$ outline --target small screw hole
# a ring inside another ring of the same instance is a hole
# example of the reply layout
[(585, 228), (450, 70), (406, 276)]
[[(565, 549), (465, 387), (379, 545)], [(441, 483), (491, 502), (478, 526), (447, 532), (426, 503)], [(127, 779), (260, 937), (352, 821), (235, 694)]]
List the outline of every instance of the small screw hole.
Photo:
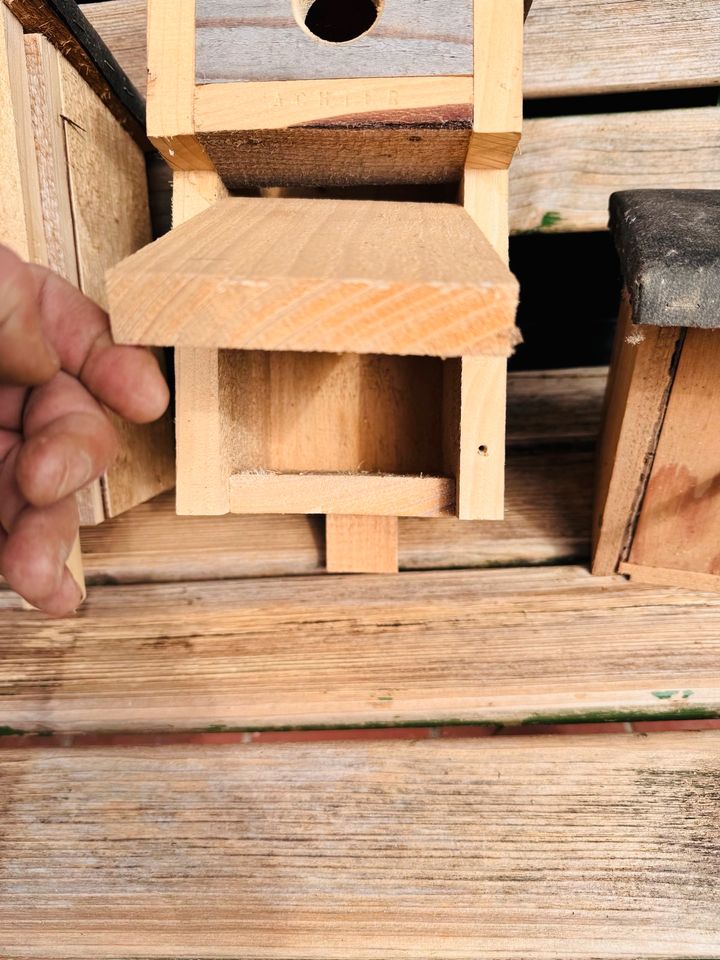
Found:
[(488, 447), (485, 445), (480, 445), (478, 448), (478, 453), (483, 456), (488, 456)]
[(346, 43), (357, 39), (369, 31), (378, 19), (382, 0), (314, 0), (307, 8), (304, 18), (304, 25), (309, 32), (319, 39), (332, 43)]

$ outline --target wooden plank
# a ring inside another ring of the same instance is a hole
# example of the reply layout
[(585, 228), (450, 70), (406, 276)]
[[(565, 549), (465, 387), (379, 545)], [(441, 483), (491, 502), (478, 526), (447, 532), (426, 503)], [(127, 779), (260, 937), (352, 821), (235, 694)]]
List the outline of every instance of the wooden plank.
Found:
[(720, 81), (720, 11), (714, 0), (627, 0), (609, 5), (603, 0), (535, 0), (528, 16), (525, 31), (526, 48), (524, 89), (526, 97), (533, 98), (717, 85)]
[(698, 591), (720, 592), (720, 576), (710, 573), (696, 572), (675, 568), (665, 568), (657, 566), (646, 566), (629, 562), (622, 562), (619, 566), (619, 572), (637, 583), (653, 584), (666, 586), (670, 585)]
[[(233, 0), (196, 0), (196, 83), (383, 77), (471, 75), (473, 70), (473, 0), (449, 0), (440, 7), (432, 4), (418, 4), (413, 0), (385, 0), (379, 15), (366, 33), (349, 42), (324, 42), (304, 23), (311, 3), (264, 0), (241, 9)], [(352, 4), (338, 5), (337, 28), (351, 26)]]
[(628, 561), (639, 566), (681, 570), (693, 574), (717, 576), (720, 572), (720, 529), (717, 507), (720, 448), (717, 442), (716, 413), (720, 399), (718, 368), (720, 361), (720, 337), (717, 330), (691, 329), (686, 333), (638, 519)]
[(398, 551), (398, 518), (394, 516), (366, 516), (333, 514), (326, 517), (326, 568), (329, 573), (397, 573), (399, 568)]
[(484, 739), (389, 743), (284, 744), (258, 746), (5, 750), (0, 755), (0, 776), (4, 785), (2, 929), (5, 953), (24, 960), (128, 960), (132, 958), (342, 958), (364, 960), (391, 953), (402, 960), (432, 957), (553, 960), (566, 948), (576, 960), (714, 958), (719, 937), (716, 820), (720, 735), (708, 733)]
[[(707, 86), (720, 84), (720, 38), (718, 7), (712, 0), (626, 0), (609, 8), (605, 0), (535, 0), (526, 22), (523, 90), (526, 98), (584, 95), (640, 90)], [(146, 82), (146, 0), (106, 0), (81, 4), (83, 12), (103, 38), (137, 88), (144, 93)]]
[(720, 148), (720, 110), (714, 107), (533, 119), (525, 123), (522, 146), (511, 168), (510, 187), (510, 222), (512, 231), (549, 230), (557, 232), (603, 230), (607, 227), (609, 194), (617, 190), (643, 188), (720, 188), (720, 169), (716, 161)]
[(674, 373), (678, 343), (683, 333), (677, 329), (633, 327), (629, 298), (624, 294), (616, 335), (606, 398), (597, 474), (593, 523), (593, 572), (601, 576), (616, 572), (620, 560), (625, 560), (652, 463)]
[(37, 33), (43, 35), (81, 75), (124, 128), (130, 133), (138, 144), (144, 148), (148, 145), (144, 130), (145, 112), (144, 103), (95, 29), (87, 20), (74, 0), (4, 0), (5, 4), (20, 22), (26, 33)]
[(463, 210), (453, 205), (329, 200), (232, 198), (221, 202), (110, 271), (107, 280), (113, 330), (119, 342), (238, 349), (448, 355), (483, 353), (507, 355), (515, 340), (516, 281)]
[(452, 515), (455, 508), (455, 480), (447, 477), (325, 473), (303, 474), (276, 474), (259, 471), (236, 474), (229, 478), (230, 513), (285, 513), (436, 517)]
[(21, 731), (164, 731), (448, 723), (523, 723), (671, 717), (678, 718), (720, 716), (720, 596), (628, 584), (624, 579), (594, 577), (581, 567), (539, 567), (496, 570), (414, 572), (386, 575), (271, 578), (238, 581), (91, 587), (82, 618), (58, 623), (13, 608), (14, 598), (0, 594), (0, 725)]

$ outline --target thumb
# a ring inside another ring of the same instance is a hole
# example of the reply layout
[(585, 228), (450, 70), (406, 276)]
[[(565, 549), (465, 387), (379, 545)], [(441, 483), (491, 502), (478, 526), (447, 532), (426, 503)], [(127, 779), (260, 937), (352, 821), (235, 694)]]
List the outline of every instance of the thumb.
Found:
[(0, 382), (29, 386), (37, 385), (50, 380), (59, 369), (59, 360), (54, 349), (42, 333), (38, 288), (32, 272), (27, 264), (8, 248), (0, 246)]

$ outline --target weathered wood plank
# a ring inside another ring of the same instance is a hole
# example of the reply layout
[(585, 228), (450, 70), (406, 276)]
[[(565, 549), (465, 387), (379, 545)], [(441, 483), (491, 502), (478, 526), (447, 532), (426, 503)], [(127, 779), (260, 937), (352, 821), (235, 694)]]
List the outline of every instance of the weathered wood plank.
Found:
[(720, 83), (720, 8), (714, 0), (622, 0), (610, 3), (605, 0), (535, 0), (525, 23), (524, 95), (530, 98), (714, 85)]
[(555, 232), (605, 230), (608, 220), (608, 196), (616, 190), (643, 188), (720, 188), (720, 110), (715, 107), (533, 119), (525, 123), (523, 138), (510, 172), (511, 229), (516, 232), (531, 230), (551, 230)]
[(716, 957), (720, 934), (717, 819), (720, 812), (720, 734), (710, 732), (665, 735), (513, 738), (387, 743), (61, 750), (13, 750), (0, 753), (3, 804), (0, 920), (3, 954), (13, 960), (148, 960), (159, 957), (252, 960), (371, 960), (376, 957), (511, 960), (669, 960)]
[[(529, 98), (713, 85), (720, 82), (720, 11), (714, 0), (626, 0), (610, 5), (604, 0), (535, 0), (525, 26), (524, 93)], [(106, 42), (136, 87), (144, 93), (146, 86), (146, 0), (105, 0), (82, 4), (82, 10)]]
[[(307, 26), (301, 26), (301, 8), (311, 8), (311, 3), (297, 3), (299, 20), (294, 16), (292, 3), (287, 0), (252, 0), (239, 7), (236, 0), (196, 0), (196, 83), (217, 82), (415, 76), (471, 75), (473, 71), (473, 0), (449, 0), (441, 5), (427, 0), (386, 0), (380, 15), (367, 34), (349, 43), (322, 42)], [(345, 1), (337, 7), (348, 22), (352, 6)]]
[(18, 731), (169, 731), (449, 723), (521, 723), (720, 715), (720, 596), (630, 585), (623, 578), (596, 578), (580, 567), (542, 567), (499, 570), (427, 572), (341, 577), (335, 576), (91, 588), (80, 618), (59, 622), (14, 610), (11, 596), (0, 596), (0, 725)]

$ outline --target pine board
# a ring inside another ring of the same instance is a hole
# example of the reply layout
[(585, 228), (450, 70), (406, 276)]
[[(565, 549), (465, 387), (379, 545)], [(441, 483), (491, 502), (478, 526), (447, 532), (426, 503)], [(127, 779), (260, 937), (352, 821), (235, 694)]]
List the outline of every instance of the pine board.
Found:
[(720, 734), (707, 733), (665, 735), (516, 738), (386, 743), (13, 751), (0, 752), (3, 813), (0, 834), (4, 862), (0, 876), (0, 947), (8, 960), (183, 960), (374, 960), (380, 956), (406, 960), (661, 960), (716, 958), (720, 934), (717, 819), (720, 812)]
[(659, 587), (630, 586), (624, 579), (593, 577), (581, 567), (538, 567), (477, 571), (414, 572), (388, 575), (306, 577), (91, 588), (79, 618), (59, 622), (15, 610), (12, 597), (0, 595), (0, 726), (16, 731), (77, 732), (153, 732), (452, 723), (519, 723), (720, 716), (720, 597)]
[[(610, 5), (604, 0), (534, 0), (525, 28), (524, 71), (524, 95), (529, 98), (713, 85), (720, 82), (720, 13), (714, 0), (626, 0)], [(105, 0), (81, 5), (85, 15), (97, 29), (137, 88), (144, 93), (146, 86), (146, 0)]]

